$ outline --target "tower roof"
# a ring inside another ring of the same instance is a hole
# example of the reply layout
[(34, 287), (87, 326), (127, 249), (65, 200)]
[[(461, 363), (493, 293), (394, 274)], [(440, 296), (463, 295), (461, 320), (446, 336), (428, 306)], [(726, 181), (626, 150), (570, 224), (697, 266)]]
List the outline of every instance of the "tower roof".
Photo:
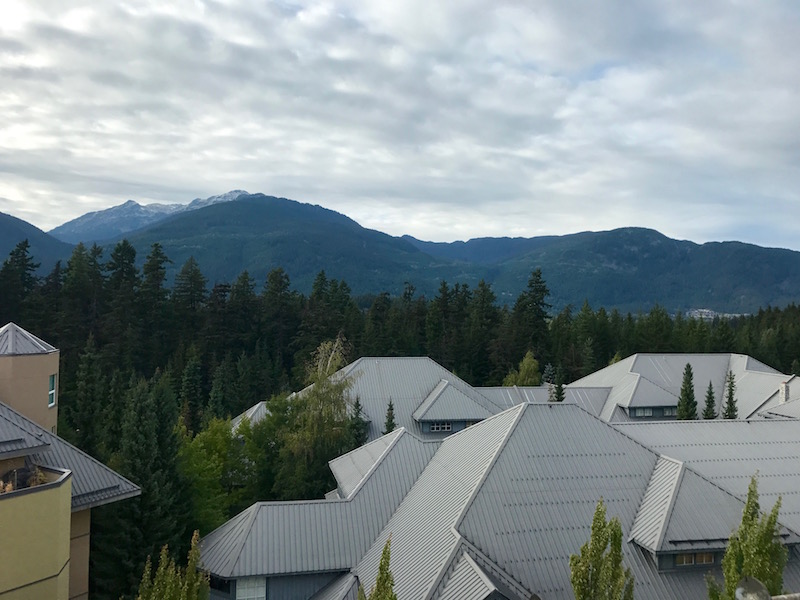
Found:
[(0, 328), (0, 356), (46, 354), (57, 352), (56, 348), (15, 324), (11, 322)]

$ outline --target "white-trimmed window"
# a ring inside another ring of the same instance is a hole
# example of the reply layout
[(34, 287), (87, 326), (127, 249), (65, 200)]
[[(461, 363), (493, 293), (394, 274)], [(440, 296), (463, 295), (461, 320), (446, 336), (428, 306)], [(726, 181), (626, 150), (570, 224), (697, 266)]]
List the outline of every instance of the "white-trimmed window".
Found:
[(702, 565), (707, 565), (714, 564), (714, 553), (696, 553), (695, 556), (695, 564)]
[(430, 425), (430, 432), (448, 432), (452, 430), (451, 422), (432, 422)]
[(56, 390), (57, 378), (56, 374), (50, 374), (49, 379), (48, 405), (50, 408), (56, 404)]
[(664, 417), (671, 416), (676, 416), (677, 414), (677, 407), (664, 407), (663, 412)]
[(266, 600), (266, 578), (262, 577), (249, 577), (236, 579), (236, 600)]
[(653, 409), (649, 407), (644, 408), (634, 408), (634, 416), (639, 417), (649, 417), (653, 416)]

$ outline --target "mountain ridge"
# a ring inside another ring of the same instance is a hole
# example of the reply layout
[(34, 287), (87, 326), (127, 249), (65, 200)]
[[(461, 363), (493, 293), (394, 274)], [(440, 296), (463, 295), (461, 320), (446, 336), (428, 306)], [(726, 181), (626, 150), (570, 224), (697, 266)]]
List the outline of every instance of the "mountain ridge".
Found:
[(407, 282), (427, 297), (435, 296), (442, 282), (467, 284), (473, 289), (481, 279), (491, 284), (501, 303), (512, 303), (525, 287), (532, 269), (541, 268), (549, 287), (554, 311), (569, 305), (577, 308), (586, 299), (594, 306), (631, 311), (646, 310), (657, 303), (674, 312), (705, 308), (728, 313), (749, 313), (770, 305), (785, 305), (800, 300), (800, 251), (766, 248), (742, 242), (710, 242), (703, 244), (670, 238), (654, 230), (638, 227), (531, 238), (484, 238), (452, 243), (427, 242), (408, 236), (396, 237), (364, 227), (346, 215), (315, 205), (262, 194), (245, 194), (238, 190), (206, 199), (227, 198), (192, 209), (176, 211), (139, 229), (119, 234), (104, 243), (106, 258), (117, 240), (127, 238), (136, 249), (140, 265), (154, 242), (159, 242), (172, 262), (168, 269), (169, 283), (186, 260), (193, 255), (211, 284), (232, 281), (245, 269), (260, 285), (271, 268), (282, 267), (289, 274), (293, 288), (307, 294), (318, 271), (325, 270), (328, 277), (346, 281), (356, 296), (386, 292), (400, 296)]

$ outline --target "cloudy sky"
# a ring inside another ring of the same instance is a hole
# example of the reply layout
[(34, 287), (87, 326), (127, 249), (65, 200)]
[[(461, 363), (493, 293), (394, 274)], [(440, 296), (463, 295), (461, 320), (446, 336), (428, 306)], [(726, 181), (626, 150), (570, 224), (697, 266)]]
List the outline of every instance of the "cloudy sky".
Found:
[(529, 236), (633, 226), (653, 227), (672, 237), (699, 241), (735, 239), (800, 250), (800, 4), (795, 1), (648, 0), (460, 1), (407, 0), (304, 2), (237, 0), (115, 1), (3, 0), (0, 27), (0, 209), (47, 230), (73, 217), (132, 199), (142, 202), (185, 202), (238, 188), (315, 203), (344, 213), (370, 228), (440, 241), (486, 236)]

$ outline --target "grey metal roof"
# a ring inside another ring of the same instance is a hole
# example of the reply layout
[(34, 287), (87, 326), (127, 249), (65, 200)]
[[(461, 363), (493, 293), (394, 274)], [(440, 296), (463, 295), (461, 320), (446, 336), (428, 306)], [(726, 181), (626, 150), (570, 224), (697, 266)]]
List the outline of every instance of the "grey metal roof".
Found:
[(683, 473), (683, 466), (681, 462), (663, 456), (658, 458), (640, 506), (628, 537), (628, 541), (634, 541), (644, 548), (655, 552), (660, 549), (669, 516), (671, 512), (676, 491)]
[(29, 436), (40, 439), (47, 444), (47, 448), (30, 455), (30, 459), (38, 465), (72, 470), (72, 512), (82, 510), (139, 495), (141, 491), (139, 487), (87, 454), (18, 413), (0, 401), (0, 422), (4, 421), (11, 424)]
[(592, 411), (606, 421), (613, 421), (620, 413), (617, 408), (677, 406), (684, 369), (687, 363), (692, 365), (696, 397), (700, 405), (709, 381), (714, 387), (718, 413), (723, 403), (726, 377), (729, 370), (733, 373), (736, 385), (736, 396), (740, 417), (749, 418), (762, 411), (778, 404), (778, 388), (789, 377), (748, 356), (739, 354), (636, 354), (570, 384), (567, 389), (588, 387), (609, 389), (609, 394), (601, 411)]
[(267, 401), (260, 401), (242, 413), (231, 420), (231, 429), (235, 432), (242, 421), (247, 418), (252, 425), (260, 421), (270, 413), (267, 407)]
[(800, 420), (759, 420), (739, 421), (715, 420), (711, 421), (693, 421), (615, 424), (614, 428), (660, 453), (681, 461), (695, 471), (744, 501), (752, 475), (758, 473), (760, 503), (763, 510), (770, 510), (778, 496), (783, 497), (779, 518), (782, 524), (796, 532), (800, 532), (800, 427)]
[(309, 600), (357, 600), (358, 580), (351, 572), (340, 576), (314, 595)]
[(338, 484), (339, 497), (346, 498), (354, 491), (365, 477), (404, 431), (400, 429), (389, 433), (372, 442), (368, 443), (329, 462), (329, 466)]
[(14, 355), (45, 354), (59, 351), (56, 348), (13, 323), (9, 323), (0, 328), (0, 355)]
[[(350, 391), (352, 399), (358, 397), (369, 424), (368, 439), (373, 440), (381, 436), (389, 401), (393, 401), (395, 420), (398, 427), (403, 427), (415, 435), (423, 436), (420, 424), (413, 418), (413, 413), (443, 380), (448, 381), (448, 387), (472, 401), (468, 409), (473, 412), (475, 404), (484, 408), (490, 413), (500, 412), (501, 407), (496, 405), (458, 377), (428, 357), (390, 357), (386, 358), (366, 357), (357, 360), (340, 371), (338, 375), (352, 377), (354, 381)], [(428, 438), (434, 436), (424, 434)]]
[(464, 553), (454, 561), (452, 571), (442, 583), (437, 600), (483, 600), (488, 596), (497, 591), (497, 587), (468, 554)]
[(201, 554), (204, 566), (212, 573), (223, 578), (257, 575), (270, 575), (327, 571), (346, 571), (353, 567), (381, 530), (438, 448), (438, 442), (423, 442), (403, 429), (347, 499), (289, 502), (265, 502), (255, 504), (205, 537), (201, 543)]
[(41, 435), (32, 434), (16, 425), (16, 423), (8, 418), (4, 412), (0, 411), (0, 458), (5, 459), (29, 455), (39, 450), (46, 448), (48, 444)]
[(455, 529), (459, 517), (469, 503), (489, 466), (495, 458), (525, 405), (519, 405), (446, 438), (435, 455), (358, 565), (357, 572), (364, 589), (369, 589), (375, 581), (381, 553), (388, 537), (392, 537), (391, 565), (395, 581), (394, 590), (398, 597), (410, 600), (422, 598), (444, 578), (448, 566), (460, 548), (460, 537)]
[(499, 408), (495, 407), (490, 410), (450, 384), (450, 382), (443, 379), (413, 413), (413, 418), (418, 421), (482, 420), (498, 412)]

